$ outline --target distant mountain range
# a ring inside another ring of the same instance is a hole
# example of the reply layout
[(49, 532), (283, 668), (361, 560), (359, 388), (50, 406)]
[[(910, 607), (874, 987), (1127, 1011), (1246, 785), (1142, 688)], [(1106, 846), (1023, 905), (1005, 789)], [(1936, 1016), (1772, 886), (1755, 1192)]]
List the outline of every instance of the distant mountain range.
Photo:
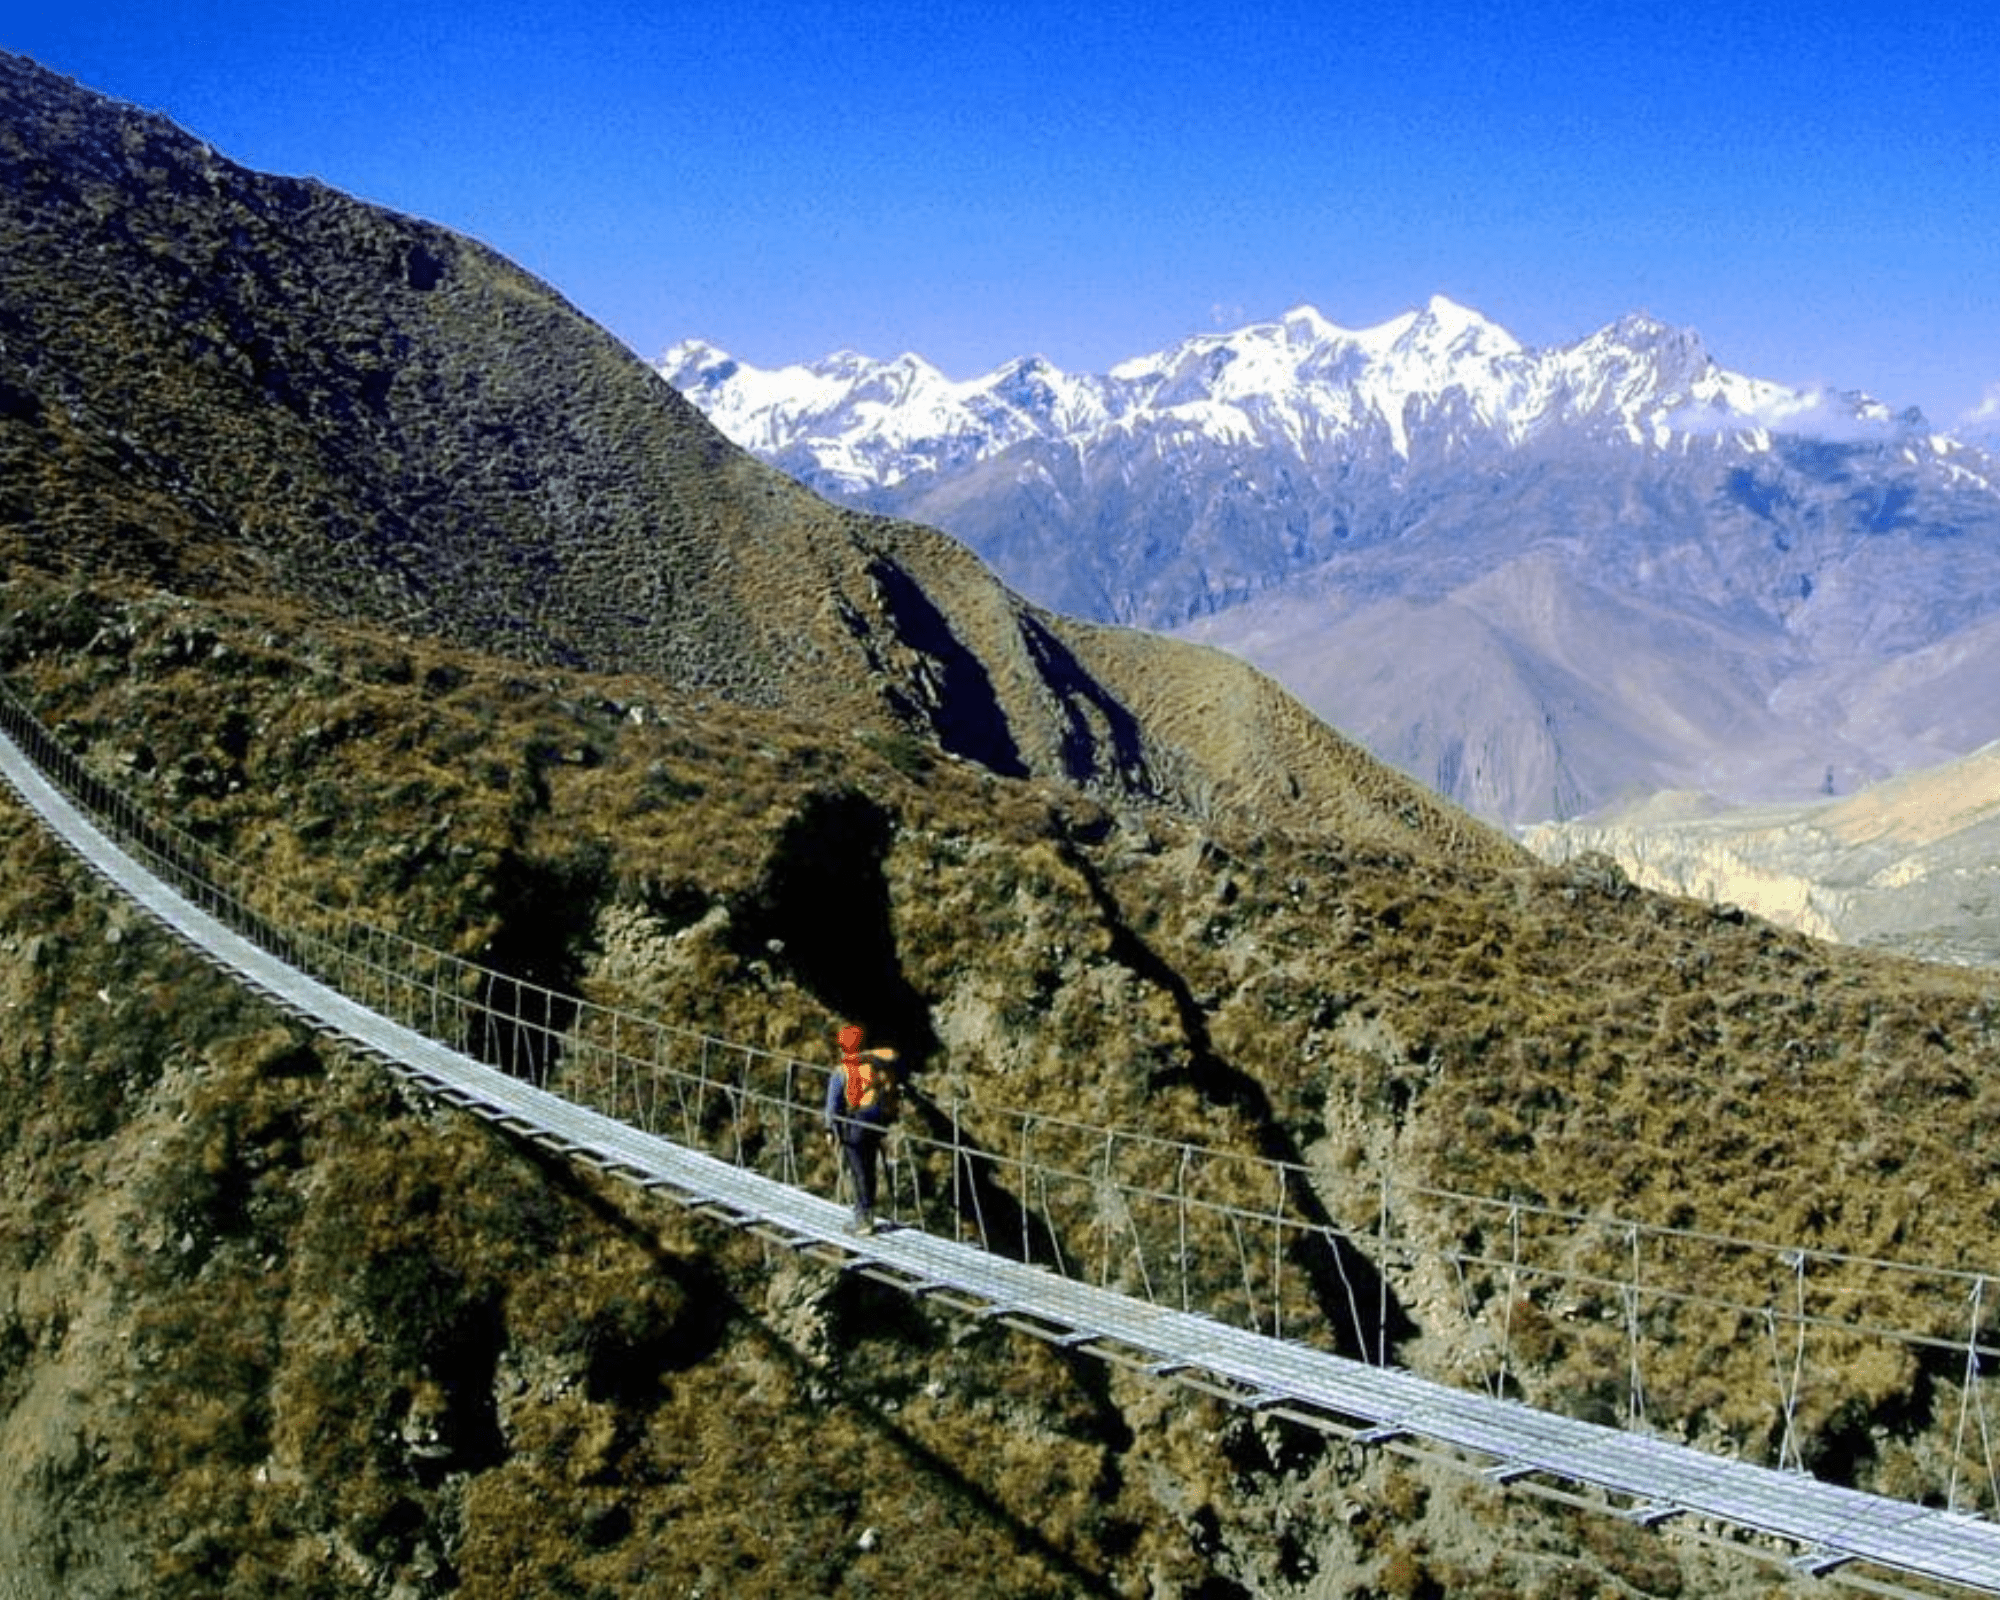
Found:
[(879, 362), (848, 353), (770, 372), (693, 341), (669, 350), (657, 369), (733, 439), (825, 495), (955, 532), (1028, 597), (1073, 614), (1186, 633), (1246, 656), (1384, 758), (1487, 817), (1511, 823), (1572, 816), (1631, 795), (1690, 788), (1744, 800), (1807, 798), (1957, 755), (2000, 735), (2000, 464), (1991, 453), (1853, 391), (1794, 388), (1725, 370), (1692, 332), (1633, 315), (1570, 345), (1534, 350), (1473, 312), (1441, 298), (1378, 327), (1348, 331), (1309, 309), (1076, 377), (1033, 357), (958, 383), (914, 355)]

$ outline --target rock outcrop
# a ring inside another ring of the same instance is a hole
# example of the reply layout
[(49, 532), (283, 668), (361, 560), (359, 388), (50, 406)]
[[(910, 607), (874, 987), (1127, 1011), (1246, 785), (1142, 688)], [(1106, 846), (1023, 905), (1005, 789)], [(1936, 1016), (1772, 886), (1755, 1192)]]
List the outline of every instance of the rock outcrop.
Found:
[(1526, 830), (1523, 842), (1547, 860), (1562, 862), (1596, 851), (1615, 859), (1637, 882), (1662, 892), (1730, 904), (1817, 937), (1892, 950), (1927, 959), (1979, 966), (2000, 964), (2000, 745), (1990, 745), (1959, 761), (1886, 780), (1853, 797), (1805, 806), (1726, 808), (1689, 796), (1662, 796), (1627, 812)]

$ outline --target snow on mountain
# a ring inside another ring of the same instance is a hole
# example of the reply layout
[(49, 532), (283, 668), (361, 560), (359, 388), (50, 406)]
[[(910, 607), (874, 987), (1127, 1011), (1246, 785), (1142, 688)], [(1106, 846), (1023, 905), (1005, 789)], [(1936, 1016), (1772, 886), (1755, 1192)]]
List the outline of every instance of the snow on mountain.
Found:
[(832, 494), (893, 487), (923, 474), (957, 471), (1028, 441), (1062, 441), (1088, 451), (1103, 433), (1167, 426), (1237, 445), (1274, 439), (1300, 451), (1380, 435), (1397, 458), (1411, 458), (1413, 428), (1448, 417), (1464, 432), (1514, 446), (1556, 428), (1664, 448), (1727, 437), (1757, 449), (1773, 431), (1879, 435), (1921, 429), (1921, 419), (1900, 418), (1866, 396), (1784, 386), (1726, 371), (1710, 357), (1697, 334), (1633, 315), (1569, 345), (1535, 351), (1477, 313), (1438, 295), (1421, 309), (1359, 331), (1338, 327), (1310, 306), (1226, 334), (1194, 336), (1162, 352), (1120, 362), (1103, 376), (1072, 376), (1039, 357), (1020, 358), (974, 380), (954, 381), (914, 354), (877, 362), (849, 352), (774, 370), (751, 368), (705, 342), (687, 340), (664, 353), (657, 370), (735, 441)]
[(1344, 329), (1305, 305), (1276, 320), (1191, 339), (1076, 377), (1035, 356), (956, 382), (912, 354), (880, 362), (851, 353), (763, 373), (694, 341), (669, 350), (658, 368), (732, 438), (824, 494), (953, 532), (1029, 599), (1075, 615), (1186, 633), (1248, 657), (1377, 754), (1497, 821), (1580, 815), (1620, 795), (1697, 787), (1742, 800), (1797, 798), (1948, 758), (2000, 733), (2000, 656), (1978, 646), (2000, 623), (2000, 459), (1856, 391), (1790, 386), (1725, 369), (1694, 332), (1632, 314), (1569, 344), (1532, 349), (1476, 312), (1440, 297), (1375, 327)]
[(895, 485), (917, 472), (947, 471), (987, 457), (1024, 440), (1091, 431), (1106, 418), (1102, 381), (1070, 378), (1038, 357), (1024, 357), (972, 382), (953, 382), (922, 358), (908, 353), (882, 362), (844, 351), (815, 362), (769, 370), (748, 367), (705, 342), (689, 339), (667, 350), (656, 370), (697, 405), (732, 440), (825, 492), (840, 493)]

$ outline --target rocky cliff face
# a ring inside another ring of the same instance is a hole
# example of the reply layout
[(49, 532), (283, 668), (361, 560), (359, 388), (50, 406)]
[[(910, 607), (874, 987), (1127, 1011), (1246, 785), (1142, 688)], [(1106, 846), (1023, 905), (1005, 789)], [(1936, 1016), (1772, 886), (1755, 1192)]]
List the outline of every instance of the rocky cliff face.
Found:
[[(527, 979), (816, 1062), (841, 1015), (905, 1046), (927, 1092), (1296, 1160), (1328, 1215), (1374, 1217), (1378, 1177), (1684, 1226), (1978, 1263), (1990, 1248), (2000, 1029), (1984, 986), (1640, 892), (1600, 860), (1545, 868), (1319, 729), (1295, 701), (1210, 654), (1033, 612), (940, 536), (832, 511), (736, 454), (538, 287), (464, 243), (309, 188), (240, 173), (172, 128), (6, 61), (1, 152), (0, 672), (92, 769), (258, 876)], [(1335, 1443), (765, 1250), (397, 1089), (165, 942), (0, 803), (0, 1597), (192, 1597), (934, 1593), (981, 1596), (1521, 1593), (1585, 1583), (1656, 1595), (1768, 1593), (1763, 1570), (1694, 1541), (1508, 1499), (1433, 1465)], [(1714, 1324), (1667, 1345), (1646, 1381), (1716, 1448), (1768, 1454), (1791, 1422), (1813, 1466), (1921, 1494), (1953, 1467), (1951, 1377), (1896, 1361), (1838, 1374), (1788, 1418), (1762, 1402), (1769, 1351)], [(1458, 1376), (1499, 1317), (1536, 1330), (1510, 1381), (1550, 1405), (1605, 1406), (1604, 1328), (1551, 1287), (1429, 1278), (1391, 1262), (1384, 1291), (1413, 1364)]]
[(1528, 830), (1524, 841), (1545, 859), (1564, 862), (1595, 851), (1614, 858), (1636, 881), (1663, 892), (1731, 904), (1813, 936), (1894, 950), (1926, 959), (1988, 967), (2000, 961), (2000, 746), (1989, 746), (1961, 760), (1886, 781), (1846, 800), (1791, 807), (1729, 808), (1666, 795), (1626, 813)]

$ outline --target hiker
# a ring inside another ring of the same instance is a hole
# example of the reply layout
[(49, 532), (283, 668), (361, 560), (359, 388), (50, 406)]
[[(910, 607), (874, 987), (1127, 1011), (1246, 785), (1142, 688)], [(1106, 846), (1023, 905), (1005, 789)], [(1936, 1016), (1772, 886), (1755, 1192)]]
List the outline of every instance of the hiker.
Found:
[(896, 1114), (896, 1050), (886, 1047), (864, 1048), (864, 1030), (851, 1022), (841, 1027), (836, 1036), (842, 1060), (831, 1072), (825, 1097), (824, 1116), (828, 1138), (839, 1143), (854, 1187), (854, 1217), (849, 1231), (861, 1235), (873, 1234), (877, 1157), (883, 1139)]

